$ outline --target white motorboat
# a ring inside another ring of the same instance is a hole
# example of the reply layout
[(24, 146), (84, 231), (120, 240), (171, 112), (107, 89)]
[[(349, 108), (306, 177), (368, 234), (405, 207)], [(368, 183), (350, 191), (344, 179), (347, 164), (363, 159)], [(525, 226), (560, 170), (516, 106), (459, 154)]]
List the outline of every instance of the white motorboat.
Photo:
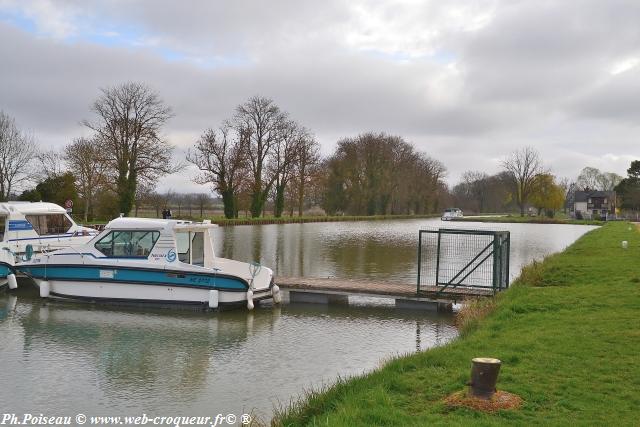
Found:
[(446, 208), (441, 218), (441, 220), (446, 221), (446, 220), (450, 220), (454, 218), (459, 218), (463, 217), (463, 213), (461, 209), (457, 208)]
[(78, 225), (73, 220), (67, 213), (65, 209), (53, 203), (39, 202), (6, 202), (0, 204), (0, 287), (7, 285), (13, 289), (17, 286), (14, 268), (15, 263), (40, 252), (69, 246), (82, 245), (98, 234), (96, 230)]
[(168, 220), (137, 218), (118, 218), (110, 222), (100, 234), (84, 245), (72, 249), (64, 249), (42, 254), (31, 259), (17, 264), (17, 269), (34, 280), (39, 287), (41, 296), (97, 302), (101, 301), (195, 305), (214, 309), (225, 305), (244, 304), (251, 310), (256, 300), (273, 298), (276, 303), (280, 301), (279, 288), (275, 284), (272, 270), (255, 263), (248, 263), (215, 257), (212, 232), (216, 225), (209, 223), (196, 223)]

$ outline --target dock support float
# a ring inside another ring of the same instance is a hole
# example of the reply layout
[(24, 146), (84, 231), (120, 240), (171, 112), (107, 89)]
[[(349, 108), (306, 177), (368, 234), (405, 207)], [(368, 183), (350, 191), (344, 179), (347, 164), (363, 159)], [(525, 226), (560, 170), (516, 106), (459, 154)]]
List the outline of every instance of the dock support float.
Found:
[(310, 303), (323, 304), (348, 304), (348, 296), (344, 295), (328, 294), (316, 292), (299, 292), (290, 290), (289, 293), (289, 301), (292, 302)]
[(416, 300), (404, 299), (395, 299), (395, 304), (397, 308), (406, 309), (418, 310), (422, 310), (442, 312), (448, 312), (452, 311), (452, 303), (445, 302), (431, 301)]

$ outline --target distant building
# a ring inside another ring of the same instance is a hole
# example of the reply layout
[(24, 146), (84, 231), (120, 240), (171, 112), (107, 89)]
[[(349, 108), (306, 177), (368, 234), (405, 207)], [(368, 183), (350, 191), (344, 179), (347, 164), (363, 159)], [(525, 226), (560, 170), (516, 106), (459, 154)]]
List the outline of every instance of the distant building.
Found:
[(616, 214), (616, 193), (613, 191), (602, 191), (588, 190), (586, 191), (575, 191), (573, 198), (573, 203), (570, 207), (570, 213), (575, 218), (591, 219), (595, 217), (606, 218), (613, 218)]

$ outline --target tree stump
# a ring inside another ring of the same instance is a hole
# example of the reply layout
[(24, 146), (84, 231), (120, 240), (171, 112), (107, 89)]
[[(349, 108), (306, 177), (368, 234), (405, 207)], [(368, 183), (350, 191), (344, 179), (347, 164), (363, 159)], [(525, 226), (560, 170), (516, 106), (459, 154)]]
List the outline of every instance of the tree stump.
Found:
[(472, 361), (470, 388), (470, 394), (475, 397), (490, 400), (496, 391), (496, 384), (501, 365), (501, 361), (499, 359), (491, 358), (474, 358)]

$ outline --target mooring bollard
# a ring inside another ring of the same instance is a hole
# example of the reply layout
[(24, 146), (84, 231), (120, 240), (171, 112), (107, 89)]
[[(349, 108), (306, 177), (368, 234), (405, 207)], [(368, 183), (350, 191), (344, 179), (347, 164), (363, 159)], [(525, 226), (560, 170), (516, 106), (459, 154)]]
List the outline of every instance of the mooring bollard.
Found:
[(490, 399), (496, 391), (496, 384), (501, 365), (501, 361), (499, 359), (491, 358), (474, 358), (472, 361), (470, 388), (470, 393), (472, 396), (484, 399)]

